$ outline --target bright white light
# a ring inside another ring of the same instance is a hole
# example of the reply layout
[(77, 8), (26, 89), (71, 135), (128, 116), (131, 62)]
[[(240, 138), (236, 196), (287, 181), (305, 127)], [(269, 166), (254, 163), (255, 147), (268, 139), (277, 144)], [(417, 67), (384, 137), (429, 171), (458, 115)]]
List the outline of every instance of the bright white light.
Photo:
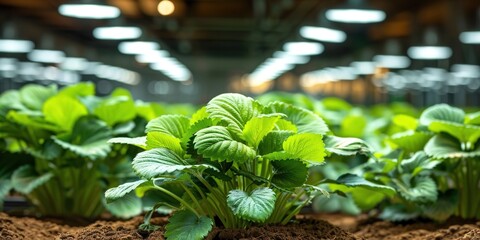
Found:
[(410, 47), (407, 52), (408, 56), (412, 58), (413, 59), (428, 60), (441, 59), (447, 59), (452, 56), (452, 52), (451, 48), (442, 46), (416, 46), (414, 47)]
[(160, 14), (165, 16), (168, 15), (172, 14), (174, 12), (175, 8), (174, 3), (169, 0), (161, 0), (157, 6), (157, 10)]
[(88, 65), (88, 61), (84, 58), (78, 58), (68, 57), (70, 58), (65, 58), (65, 60), (61, 63), (60, 68), (65, 70), (78, 71), (83, 71), (87, 69)]
[(374, 56), (373, 61), (375, 62), (382, 67), (388, 68), (391, 69), (400, 69), (409, 67), (411, 62), (409, 58), (405, 56), (389, 55), (376, 55), (378, 56)]
[(32, 51), (27, 55), (27, 58), (31, 61), (35, 62), (48, 63), (60, 63), (64, 61), (65, 57), (65, 53), (61, 51), (53, 50), (41, 50), (37, 49)]
[(97, 77), (115, 81), (120, 82), (131, 85), (137, 85), (140, 81), (141, 80), (139, 74), (135, 72), (133, 72), (129, 70), (118, 67), (106, 65), (98, 65), (95, 70), (95, 74)]
[(331, 21), (350, 23), (371, 23), (380, 22), (385, 20), (386, 16), (385, 12), (378, 10), (354, 9), (331, 9), (326, 11), (326, 18)]
[(286, 62), (292, 64), (304, 64), (306, 63), (311, 59), (307, 56), (303, 56), (293, 55), (286, 52), (280, 51), (278, 51), (273, 54), (273, 57), (284, 60)]
[(138, 41), (134, 41), (132, 42), (121, 42), (118, 47), (118, 49), (121, 53), (126, 54), (146, 54), (159, 48), (159, 44), (155, 42)]
[(0, 52), (19, 53), (24, 53), (29, 52), (33, 49), (34, 45), (33, 42), (25, 40), (4, 39), (0, 39)]
[(475, 65), (463, 64), (454, 64), (451, 69), (453, 73), (456, 77), (465, 78), (480, 78), (480, 66)]
[(155, 50), (139, 55), (138, 55), (135, 57), (136, 61), (140, 62), (141, 63), (154, 63), (160, 61), (162, 61), (162, 59), (168, 57), (169, 55), (169, 53), (167, 51), (163, 50)]
[(462, 43), (469, 44), (480, 44), (480, 31), (471, 31), (467, 32), (462, 32), (459, 37), (459, 38)]
[(357, 62), (352, 62), (351, 65), (354, 69), (356, 74), (361, 75), (369, 75), (374, 73), (375, 71), (375, 67), (376, 67), (374, 62), (366, 61), (355, 61)]
[(135, 39), (141, 36), (142, 32), (141, 28), (135, 27), (118, 26), (116, 27), (98, 27), (93, 30), (93, 36), (98, 39), (109, 40)]
[(13, 71), (16, 70), (17, 66), (16, 68), (17, 63), (17, 59), (13, 58), (0, 58), (0, 72), (5, 71), (5, 72), (9, 71)]
[(346, 33), (342, 31), (327, 28), (319, 27), (305, 26), (300, 29), (300, 34), (302, 37), (314, 40), (327, 42), (331, 42), (340, 43), (345, 41), (346, 39)]
[(324, 48), (322, 44), (314, 42), (288, 42), (283, 45), (283, 50), (289, 54), (296, 55), (317, 55), (323, 52)]
[(104, 5), (88, 4), (63, 4), (58, 9), (60, 14), (64, 16), (72, 17), (76, 18), (95, 19), (107, 19), (116, 18), (120, 15), (120, 11), (117, 7)]
[(355, 80), (357, 77), (355, 73), (355, 69), (352, 67), (341, 66), (337, 67), (338, 71), (336, 72), (340, 75), (337, 78), (341, 80)]
[(150, 68), (154, 70), (160, 71), (165, 75), (176, 81), (186, 81), (190, 80), (192, 76), (190, 71), (182, 64), (176, 59), (175, 58), (167, 57), (162, 57), (164, 58), (159, 58), (154, 62), (150, 64)]

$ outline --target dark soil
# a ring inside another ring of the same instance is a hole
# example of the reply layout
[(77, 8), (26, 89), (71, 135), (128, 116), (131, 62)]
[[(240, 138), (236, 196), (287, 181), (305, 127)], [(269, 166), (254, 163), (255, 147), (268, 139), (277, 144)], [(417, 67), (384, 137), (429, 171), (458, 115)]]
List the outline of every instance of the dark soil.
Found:
[[(388, 239), (392, 240), (407, 239), (437, 239), (441, 240), (454, 239), (480, 239), (480, 222), (467, 222), (453, 219), (441, 224), (425, 221), (421, 221), (399, 224), (376, 220), (365, 216), (355, 217), (337, 214), (326, 214), (324, 215), (306, 215), (295, 222), (284, 226), (251, 227), (245, 230), (215, 228), (207, 238), (211, 240), (220, 239), (303, 239)], [(0, 240), (32, 239), (41, 240), (45, 239), (78, 240), (100, 239), (111, 240), (154, 240), (163, 239), (163, 227), (149, 235), (137, 231), (138, 225), (144, 220), (141, 216), (125, 221), (98, 221), (84, 227), (72, 226), (61, 224), (59, 220), (39, 219), (24, 217), (13, 217), (0, 212)], [(155, 217), (152, 222), (159, 225), (164, 225), (168, 219), (164, 217)]]

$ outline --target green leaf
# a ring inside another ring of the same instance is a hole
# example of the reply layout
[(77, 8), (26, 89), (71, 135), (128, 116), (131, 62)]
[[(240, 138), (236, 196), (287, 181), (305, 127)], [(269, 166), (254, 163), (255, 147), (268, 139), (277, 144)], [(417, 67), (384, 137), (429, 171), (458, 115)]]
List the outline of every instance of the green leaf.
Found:
[(13, 173), (12, 178), (12, 185), (15, 190), (16, 191), (23, 194), (28, 194), (32, 192), (37, 187), (42, 185), (47, 182), (53, 177), (53, 173), (50, 172), (40, 175), (35, 171), (34, 166), (26, 165), (19, 168)]
[(93, 113), (108, 124), (109, 126), (113, 126), (118, 123), (126, 122), (131, 120), (136, 117), (136, 112), (135, 105), (129, 93), (123, 93), (121, 94), (114, 91), (111, 96), (101, 101), (99, 105), (94, 108)]
[(404, 173), (408, 173), (412, 175), (412, 177), (414, 177), (424, 170), (430, 170), (434, 168), (436, 166), (442, 162), (438, 160), (431, 160), (423, 151), (419, 151), (414, 154), (411, 158), (403, 160), (401, 163), (401, 168)]
[(59, 95), (67, 95), (71, 97), (80, 97), (91, 96), (95, 94), (95, 87), (94, 83), (90, 82), (82, 82), (66, 87), (65, 87), (58, 92)]
[(446, 192), (439, 194), (438, 199), (433, 203), (422, 206), (422, 215), (427, 216), (427, 217), (436, 221), (441, 222), (445, 221), (452, 216), (455, 212), (457, 208), (458, 204), (458, 191), (450, 190)]
[(340, 186), (344, 186), (350, 188), (362, 188), (370, 190), (376, 192), (381, 193), (387, 196), (392, 197), (397, 192), (392, 187), (375, 183), (367, 180), (354, 174), (346, 173), (337, 178), (337, 180), (326, 179), (321, 183), (329, 183), (330, 188), (333, 190), (337, 189)]
[(164, 133), (169, 134), (181, 140), (183, 136), (187, 130), (190, 125), (189, 122), (191, 121), (187, 117), (180, 115), (164, 115), (150, 121), (146, 127), (146, 132), (160, 132)]
[(46, 120), (55, 124), (59, 127), (65, 131), (71, 131), (74, 124), (79, 118), (88, 114), (87, 108), (81, 103), (77, 100), (71, 97), (64, 95), (58, 95), (48, 99), (43, 106), (42, 110)]
[(177, 155), (182, 156), (186, 153), (185, 152), (182, 148), (180, 141), (180, 139), (168, 134), (160, 132), (148, 132), (147, 135), (146, 139), (147, 149), (160, 148), (166, 148), (171, 150), (177, 154)]
[(57, 91), (57, 87), (54, 85), (46, 86), (48, 87), (35, 84), (28, 84), (21, 88), (19, 92), (20, 94), (20, 99), (24, 106), (25, 106), (32, 110), (41, 110), (44, 102), (49, 98), (55, 95)]
[(385, 199), (385, 195), (377, 191), (368, 189), (366, 188), (353, 188), (355, 189), (351, 189), (352, 199), (353, 197), (354, 202), (358, 207), (364, 211), (370, 210), (377, 206), (379, 203)]
[(439, 121), (432, 121), (429, 126), (429, 130), (436, 133), (445, 132), (458, 139), (460, 142), (465, 143), (475, 144), (480, 137), (480, 126), (471, 125), (467, 125), (449, 122)]
[(204, 106), (195, 112), (192, 116), (190, 120), (190, 125), (192, 125), (208, 117), (209, 116), (206, 110), (206, 107)]
[(297, 127), (291, 122), (287, 120), (283, 119), (278, 119), (275, 125), (275, 130), (284, 131), (290, 131), (294, 133), (297, 133), (298, 131)]
[(330, 97), (326, 97), (328, 98), (323, 98), (321, 101), (321, 103), (325, 109), (335, 111), (349, 111), (352, 107), (348, 102), (340, 98)]
[(64, 148), (69, 150), (81, 156), (93, 159), (103, 158), (107, 156), (111, 149), (109, 144), (107, 142), (111, 137), (111, 131), (105, 123), (91, 116), (86, 116), (80, 118), (75, 124), (73, 128), (72, 133), (60, 136), (54, 136), (52, 137), (55, 142)]
[(133, 191), (140, 185), (143, 183), (147, 182), (147, 180), (139, 180), (137, 181), (125, 183), (116, 187), (108, 189), (105, 193), (105, 197), (108, 204), (115, 201), (123, 197), (129, 193)]
[(136, 216), (142, 213), (143, 208), (142, 204), (142, 200), (135, 195), (135, 192), (131, 192), (127, 194), (111, 203), (105, 204), (106, 209), (113, 215), (120, 218), (124, 218), (124, 219)]
[(325, 144), (325, 149), (329, 152), (344, 156), (352, 156), (358, 154), (368, 154), (371, 152), (369, 147), (366, 142), (360, 139), (356, 138), (346, 138), (338, 137), (331, 135), (326, 135), (322, 138)]
[(299, 133), (315, 133), (325, 135), (329, 130), (322, 118), (312, 112), (308, 110), (293, 106), (285, 103), (279, 102), (272, 102), (267, 107), (267, 113), (282, 113), (286, 115), (288, 120), (296, 125)]
[(131, 133), (135, 129), (136, 125), (133, 121), (128, 121), (130, 122), (126, 122), (115, 125), (112, 130), (112, 134), (115, 135), (122, 135)]
[(108, 143), (125, 144), (133, 145), (139, 147), (143, 149), (145, 149), (147, 148), (146, 141), (146, 137), (144, 136), (142, 137), (137, 137), (133, 138), (123, 137), (111, 138), (113, 139), (108, 140)]
[(268, 188), (258, 188), (249, 193), (245, 192), (241, 190), (231, 190), (228, 195), (227, 199), (227, 203), (230, 208), (234, 214), (242, 219), (248, 220), (256, 222), (263, 222), (270, 217), (274, 209), (276, 198), (275, 193), (272, 189)]
[(424, 176), (419, 176), (414, 178), (413, 179), (412, 184), (398, 181), (394, 182), (400, 195), (406, 199), (407, 201), (426, 204), (427, 203), (432, 203), (436, 201), (438, 193), (437, 192), (437, 186), (432, 178)]
[(243, 130), (243, 137), (250, 145), (256, 149), (262, 140), (269, 132), (273, 130), (278, 119), (280, 119), (280, 116), (258, 116), (254, 117), (247, 122)]
[(0, 211), (3, 211), (3, 205), (4, 199), (10, 192), (10, 191), (13, 187), (12, 183), (10, 179), (0, 179)]
[(169, 222), (166, 226), (165, 236), (166, 236), (168, 240), (201, 240), (205, 238), (211, 230), (214, 223), (211, 219), (205, 216), (197, 216), (193, 213), (187, 210), (183, 210), (174, 213), (172, 217), (169, 218)]
[[(9, 111), (7, 115), (7, 119), (10, 121), (17, 123), (24, 126), (28, 128), (33, 128), (38, 131), (38, 129), (43, 129), (55, 132), (61, 132), (62, 130), (63, 129), (47, 121), (41, 117), (33, 115), (33, 116), (28, 113), (21, 112)], [(5, 129), (8, 130), (12, 130), (10, 129)]]
[(294, 132), (281, 130), (273, 130), (265, 136), (259, 145), (259, 151), (261, 155), (265, 155), (274, 152), (278, 152), (283, 150), (283, 142), (288, 138), (294, 134)]
[(480, 125), (480, 110), (479, 112), (471, 113), (466, 115), (465, 122), (466, 124), (479, 125)]
[(454, 138), (447, 135), (440, 134), (435, 136), (429, 140), (424, 149), (427, 154), (432, 157), (442, 159), (450, 159), (471, 158), (480, 157), (480, 144), (473, 145), (471, 150), (466, 150), (462, 149), (462, 144)]
[(417, 119), (411, 116), (402, 114), (397, 114), (399, 115), (395, 115), (392, 120), (394, 124), (406, 130), (414, 130), (418, 127), (418, 123), (419, 124)]
[(429, 126), (432, 122), (437, 121), (443, 121), (457, 123), (462, 124), (464, 123), (465, 115), (464, 111), (458, 108), (452, 107), (446, 104), (438, 104), (433, 106), (426, 109), (422, 114), (420, 118), (420, 123), (425, 126)]
[(404, 205), (396, 204), (398, 205), (391, 205), (384, 208), (382, 212), (379, 216), (381, 219), (395, 222), (412, 220), (420, 216), (420, 212), (415, 210), (413, 211), (408, 211), (406, 210)]
[(322, 140), (322, 135), (311, 133), (302, 133), (293, 135), (286, 139), (283, 144), (283, 148), (286, 153), (290, 154), (293, 158), (297, 158), (309, 163), (310, 164), (319, 164), (323, 162), (326, 154), (324, 144)]
[(260, 113), (260, 105), (251, 98), (235, 93), (225, 93), (227, 94), (222, 94), (215, 97), (207, 103), (206, 110), (209, 114), (211, 118), (217, 118), (225, 121), (235, 134), (240, 136), (245, 125), (249, 120)]
[(227, 128), (222, 126), (213, 126), (201, 130), (197, 132), (194, 141), (194, 146), (197, 151), (205, 157), (212, 160), (223, 161), (233, 161), (241, 163), (249, 160), (253, 160), (256, 156), (256, 151), (244, 144), (240, 142), (234, 140)]
[(207, 168), (215, 169), (213, 166), (205, 164), (190, 165), (173, 151), (165, 148), (156, 148), (140, 153), (133, 159), (132, 166), (135, 172), (140, 176), (147, 179), (151, 179), (159, 176), (187, 169), (196, 169), (203, 170)]
[(305, 182), (307, 178), (308, 174), (308, 168), (303, 162), (294, 160), (283, 160), (279, 161), (270, 161), (273, 168), (273, 175), (271, 180), (273, 184), (281, 188), (292, 188), (302, 186)]
[(404, 132), (400, 132), (393, 135), (387, 140), (392, 143), (394, 149), (401, 149), (407, 154), (413, 153), (422, 150), (427, 142), (428, 142), (433, 135), (428, 132), (420, 132), (409, 130)]
[(355, 137), (360, 138), (358, 137), (363, 137), (365, 129), (367, 125), (367, 120), (365, 116), (357, 114), (349, 114), (343, 118), (340, 128), (341, 130), (339, 135), (344, 136)]

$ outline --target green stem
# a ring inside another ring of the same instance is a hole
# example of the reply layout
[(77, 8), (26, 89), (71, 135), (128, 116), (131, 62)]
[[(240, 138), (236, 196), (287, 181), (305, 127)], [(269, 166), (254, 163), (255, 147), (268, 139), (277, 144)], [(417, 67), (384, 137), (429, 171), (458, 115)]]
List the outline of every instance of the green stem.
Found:
[(180, 197), (164, 188), (155, 185), (155, 188), (163, 192), (180, 202), (181, 204), (194, 213), (197, 217), (201, 217), (201, 216), (190, 204), (185, 201)]

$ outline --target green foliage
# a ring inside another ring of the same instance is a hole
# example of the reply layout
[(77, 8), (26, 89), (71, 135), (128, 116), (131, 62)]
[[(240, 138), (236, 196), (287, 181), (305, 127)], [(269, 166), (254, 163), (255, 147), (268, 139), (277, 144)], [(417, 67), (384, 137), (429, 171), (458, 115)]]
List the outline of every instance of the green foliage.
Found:
[(165, 235), (168, 239), (181, 240), (186, 239), (199, 240), (204, 238), (212, 229), (213, 221), (209, 218), (205, 216), (197, 216), (193, 213), (186, 210), (184, 210), (175, 213), (169, 220), (169, 222), (166, 226), (166, 230)]
[(268, 188), (258, 188), (249, 193), (237, 189), (230, 191), (227, 197), (227, 203), (228, 205), (235, 215), (242, 219), (249, 220), (255, 222), (263, 222), (270, 217), (274, 209), (275, 202), (276, 198), (275, 193), (272, 189)]

